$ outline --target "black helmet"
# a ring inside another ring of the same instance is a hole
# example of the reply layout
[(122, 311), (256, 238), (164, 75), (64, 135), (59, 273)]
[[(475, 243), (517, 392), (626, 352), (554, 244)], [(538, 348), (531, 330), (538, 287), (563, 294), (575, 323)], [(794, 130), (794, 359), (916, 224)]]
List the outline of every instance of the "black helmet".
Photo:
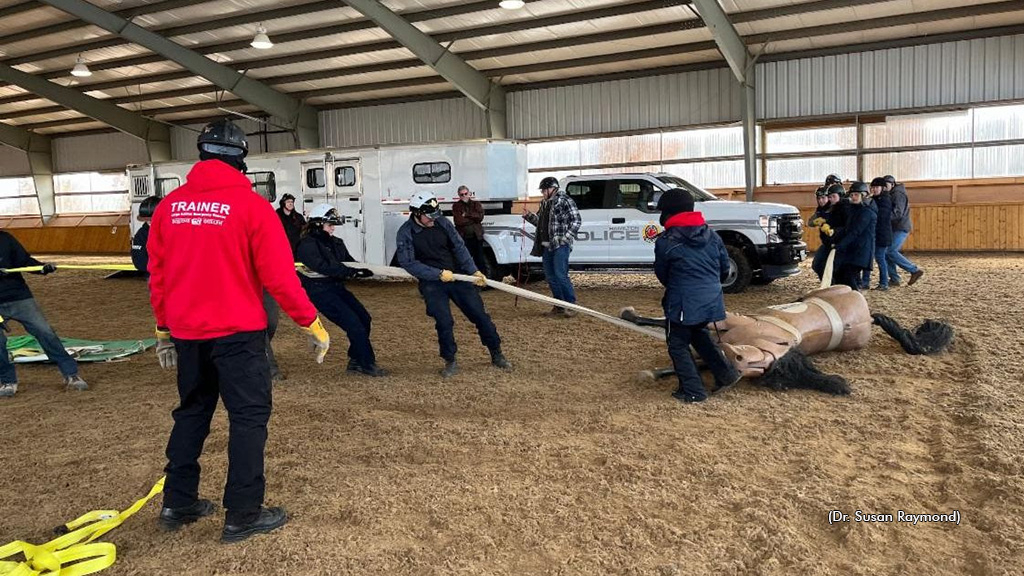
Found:
[(538, 189), (543, 190), (548, 188), (552, 188), (559, 189), (559, 184), (557, 178), (548, 176), (542, 179)]
[(880, 187), (884, 188), (886, 183), (885, 179), (881, 177), (876, 177), (871, 181), (870, 186), (873, 187)]
[(155, 196), (149, 196), (140, 203), (138, 215), (139, 218), (152, 218), (154, 212), (161, 199)]
[(841, 184), (833, 184), (827, 188), (827, 194), (829, 195), (833, 194), (837, 194), (842, 198), (846, 196), (846, 192)]
[(882, 178), (885, 182), (894, 186), (897, 184), (896, 179), (891, 175), (886, 175)]
[(865, 182), (861, 181), (856, 181), (851, 184), (848, 194), (855, 193), (859, 193), (863, 195), (869, 194), (869, 187)]
[(827, 187), (837, 184), (842, 184), (842, 179), (838, 176), (834, 174), (827, 175), (824, 185)]
[(245, 133), (240, 127), (228, 120), (222, 119), (211, 123), (205, 126), (198, 137), (197, 146), (200, 152), (207, 152), (211, 154), (227, 156), (237, 156), (243, 158), (248, 154), (248, 145)]
[(821, 186), (816, 189), (815, 196), (818, 197), (827, 197), (828, 193), (826, 188), (825, 186)]

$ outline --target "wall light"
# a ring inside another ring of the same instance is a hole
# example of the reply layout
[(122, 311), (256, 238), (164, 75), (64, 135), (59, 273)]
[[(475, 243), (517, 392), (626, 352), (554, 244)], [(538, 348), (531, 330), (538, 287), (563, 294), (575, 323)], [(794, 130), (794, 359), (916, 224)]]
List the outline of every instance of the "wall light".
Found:
[(74, 66), (71, 71), (71, 74), (76, 77), (87, 77), (92, 75), (92, 73), (89, 69), (81, 55), (79, 55)]
[(269, 38), (266, 29), (260, 24), (257, 28), (256, 33), (251, 43), (251, 46), (258, 49), (269, 49), (273, 47), (273, 44)]

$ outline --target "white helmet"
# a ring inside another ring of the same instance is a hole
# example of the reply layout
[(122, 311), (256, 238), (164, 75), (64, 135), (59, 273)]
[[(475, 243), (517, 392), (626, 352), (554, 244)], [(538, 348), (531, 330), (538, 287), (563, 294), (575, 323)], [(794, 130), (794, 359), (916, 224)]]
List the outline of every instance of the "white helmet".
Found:
[(334, 207), (324, 202), (313, 207), (310, 213), (309, 218), (310, 223), (315, 224), (332, 224), (336, 225), (342, 223), (341, 219)]
[(433, 220), (435, 220), (442, 215), (438, 201), (433, 193), (425, 191), (415, 193), (410, 199), (409, 204), (411, 212), (415, 215), (424, 215)]

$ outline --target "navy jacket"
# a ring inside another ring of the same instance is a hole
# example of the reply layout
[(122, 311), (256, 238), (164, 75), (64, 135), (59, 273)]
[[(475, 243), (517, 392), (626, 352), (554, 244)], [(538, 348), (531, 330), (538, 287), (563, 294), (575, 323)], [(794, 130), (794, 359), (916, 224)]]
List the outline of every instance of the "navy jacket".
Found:
[(874, 239), (877, 214), (869, 206), (850, 204), (846, 207), (847, 213), (847, 220), (846, 225), (834, 238), (836, 250), (835, 264), (837, 268), (844, 265), (854, 266), (860, 268), (870, 268), (873, 256), (872, 244)]
[[(438, 281), (441, 273), (440, 269), (430, 266), (419, 261), (416, 256), (413, 240), (413, 235), (422, 232), (423, 227), (413, 221), (412, 216), (401, 226), (397, 234), (397, 247), (396, 256), (400, 266), (419, 280)], [(447, 218), (442, 216), (435, 221), (435, 226), (439, 226), (445, 232), (452, 250), (457, 269), (452, 272), (470, 275), (477, 272), (477, 268), (462, 239), (455, 227)]]
[[(4, 231), (0, 231), (0, 269), (16, 268), (42, 265), (42, 263), (32, 257), (14, 236)], [(10, 302), (32, 298), (33, 296), (21, 273), (0, 274), (0, 302)]]
[(729, 275), (730, 263), (725, 246), (720, 237), (707, 226), (699, 212), (683, 212), (667, 220), (665, 231), (655, 241), (655, 272), (659, 280), (666, 288), (662, 303), (665, 315), (668, 320), (686, 325), (700, 325), (725, 319), (725, 305), (721, 282)]
[(910, 216), (909, 201), (904, 185), (898, 182), (890, 192), (892, 203), (892, 231), (897, 231), (912, 232), (912, 224)]
[(146, 221), (133, 237), (131, 248), (131, 255), (132, 263), (138, 271), (148, 274), (148, 254), (146, 246), (150, 229), (150, 223)]
[(343, 241), (339, 238), (329, 235), (321, 229), (313, 229), (300, 240), (296, 248), (296, 259), (307, 268), (328, 278), (312, 278), (299, 274), (300, 278), (304, 284), (329, 281), (335, 282), (349, 278), (354, 275), (355, 270), (344, 264), (353, 260)]
[(892, 199), (889, 193), (884, 191), (878, 195), (873, 197), (873, 203), (877, 208), (877, 213), (878, 219), (876, 224), (875, 237), (875, 243), (876, 247), (886, 247), (891, 246), (893, 237), (893, 231), (891, 225), (886, 225), (886, 220), (892, 212)]

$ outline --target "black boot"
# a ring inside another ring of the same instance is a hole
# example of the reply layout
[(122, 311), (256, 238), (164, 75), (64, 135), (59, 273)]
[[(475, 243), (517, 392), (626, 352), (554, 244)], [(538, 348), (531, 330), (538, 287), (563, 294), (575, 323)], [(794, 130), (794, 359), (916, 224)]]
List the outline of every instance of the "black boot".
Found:
[(261, 507), (255, 518), (248, 522), (235, 524), (226, 522), (222, 531), (222, 542), (229, 543), (242, 541), (255, 534), (268, 533), (282, 526), (287, 523), (288, 517), (283, 507)]
[(445, 366), (441, 372), (442, 378), (448, 378), (453, 376), (458, 373), (458, 366), (456, 360), (452, 359), (453, 360), (445, 360)]
[(509, 362), (500, 349), (496, 349), (490, 351), (492, 365), (499, 368), (504, 369), (511, 369), (512, 367), (511, 363)]
[(159, 515), (158, 524), (166, 531), (175, 531), (184, 525), (193, 523), (203, 517), (210, 515), (215, 511), (216, 507), (210, 500), (201, 499), (188, 506), (175, 508), (163, 507)]
[(374, 377), (383, 377), (389, 375), (389, 372), (375, 364), (365, 367), (351, 361), (350, 362), (347, 368), (347, 372), (351, 374), (359, 374)]

